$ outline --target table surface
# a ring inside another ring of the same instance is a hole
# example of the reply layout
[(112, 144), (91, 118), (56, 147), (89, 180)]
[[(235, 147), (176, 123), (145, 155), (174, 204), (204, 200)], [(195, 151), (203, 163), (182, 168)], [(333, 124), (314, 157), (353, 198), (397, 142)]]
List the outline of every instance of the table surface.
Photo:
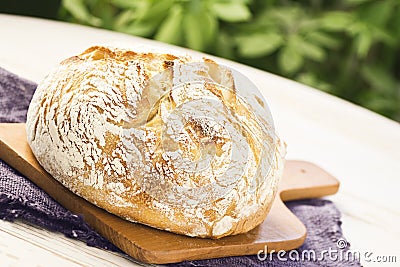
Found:
[[(351, 249), (362, 253), (371, 252), (371, 258), (382, 255), (394, 255), (400, 263), (399, 245), (400, 233), (400, 193), (400, 124), (355, 105), (298, 83), (246, 66), (226, 60), (208, 56), (223, 64), (229, 66), (241, 72), (253, 81), (261, 91), (271, 109), (277, 130), (288, 146), (287, 158), (306, 160), (313, 162), (330, 172), (341, 181), (340, 193), (328, 198), (334, 201), (343, 214), (343, 229), (345, 237), (351, 242)], [(38, 82), (59, 62), (63, 59), (79, 53), (90, 46), (98, 44), (120, 46), (139, 49), (150, 46), (166, 51), (172, 50), (202, 56), (200, 53), (145, 39), (103, 30), (60, 22), (0, 14), (0, 66), (25, 78)], [(138, 264), (118, 254), (88, 247), (83, 243), (21, 222), (13, 223), (0, 221), (0, 257), (10, 266), (51, 266), (136, 266)]]

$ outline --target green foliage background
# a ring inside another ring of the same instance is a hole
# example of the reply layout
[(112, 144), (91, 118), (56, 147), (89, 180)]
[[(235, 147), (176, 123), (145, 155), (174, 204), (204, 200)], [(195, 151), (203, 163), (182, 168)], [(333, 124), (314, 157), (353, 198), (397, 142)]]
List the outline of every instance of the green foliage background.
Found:
[(303, 83), (338, 96), (363, 106), (400, 122), (400, 0), (338, 0), (334, 1), (314, 0), (171, 0), (62, 0), (60, 18), (69, 21), (122, 32), (187, 47), (244, 63)]

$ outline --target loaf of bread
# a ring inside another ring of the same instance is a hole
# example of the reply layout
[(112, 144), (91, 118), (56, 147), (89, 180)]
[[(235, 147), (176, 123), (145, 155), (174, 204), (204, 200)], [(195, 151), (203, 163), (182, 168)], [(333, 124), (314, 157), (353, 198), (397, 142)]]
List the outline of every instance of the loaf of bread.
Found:
[(276, 136), (270, 113), (261, 95), (248, 80), (239, 73), (204, 57), (197, 61), (191, 57), (157, 53), (140, 53), (128, 50), (96, 46), (88, 49), (81, 54), (62, 61), (39, 85), (30, 104), (27, 119), (28, 142), (39, 163), (57, 180), (70, 190), (90, 202), (124, 219), (180, 234), (191, 236), (217, 238), (247, 232), (261, 223), (265, 218), (273, 202), (283, 167), (284, 143)]

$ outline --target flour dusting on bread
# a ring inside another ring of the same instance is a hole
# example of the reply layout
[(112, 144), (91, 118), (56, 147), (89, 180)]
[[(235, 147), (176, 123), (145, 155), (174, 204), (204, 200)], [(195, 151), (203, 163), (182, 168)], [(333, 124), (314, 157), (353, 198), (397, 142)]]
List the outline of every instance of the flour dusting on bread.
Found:
[(261, 94), (245, 92), (241, 94), (236, 86), (233, 72), (209, 59), (196, 60), (188, 56), (177, 56), (169, 54), (138, 52), (121, 49), (96, 46), (88, 49), (81, 54), (65, 60), (40, 83), (30, 104), (27, 121), (28, 142), (39, 163), (56, 179), (73, 192), (100, 207), (125, 219), (181, 234), (192, 236), (217, 238), (249, 231), (262, 222), (271, 207), (283, 167), (284, 145), (275, 134), (270, 120), (263, 115), (264, 105)]

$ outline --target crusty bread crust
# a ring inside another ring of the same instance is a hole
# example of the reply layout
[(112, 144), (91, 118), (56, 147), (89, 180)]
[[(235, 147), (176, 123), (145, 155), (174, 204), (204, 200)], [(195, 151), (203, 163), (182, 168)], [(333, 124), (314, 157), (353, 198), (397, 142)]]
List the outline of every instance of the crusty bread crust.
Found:
[[(237, 93), (232, 73), (209, 59), (202, 59), (199, 66), (192, 58), (167, 54), (147, 53), (137, 53), (133, 51), (96, 46), (88, 49), (79, 55), (66, 59), (40, 83), (30, 104), (27, 121), (28, 142), (41, 165), (56, 179), (73, 192), (99, 207), (128, 220), (185, 235), (216, 238), (247, 232), (263, 221), (272, 205), (283, 166), (284, 146), (271, 130), (270, 122), (260, 117), (248, 102)], [(179, 111), (181, 107), (189, 104), (188, 111)], [(260, 105), (264, 107), (259, 97), (254, 96)], [(207, 162), (203, 159), (209, 155), (213, 156)], [(191, 109), (202, 114), (196, 117)], [(201, 162), (209, 163), (200, 169)]]

